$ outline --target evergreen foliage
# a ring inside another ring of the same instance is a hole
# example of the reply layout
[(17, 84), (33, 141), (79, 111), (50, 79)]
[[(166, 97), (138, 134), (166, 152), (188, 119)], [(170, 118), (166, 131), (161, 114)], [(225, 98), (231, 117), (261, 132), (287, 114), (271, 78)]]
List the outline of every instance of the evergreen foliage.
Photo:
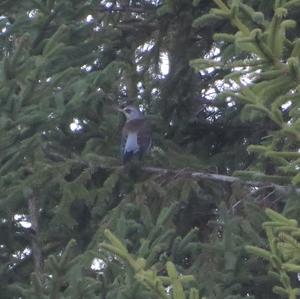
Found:
[[(244, 3), (239, 1), (175, 0), (75, 0), (34, 0), (12, 1), (5, 0), (0, 2), (0, 191), (0, 298), (106, 298), (240, 299), (245, 298), (279, 298), (283, 294), (295, 293), (293, 270), (298, 269), (296, 224), (284, 216), (298, 219), (300, 214), (299, 197), (299, 107), (298, 99), (299, 55), (298, 29), (299, 1), (275, 1), (275, 6), (262, 5), (260, 0)], [(122, 167), (119, 151), (120, 131), (124, 122), (112, 107), (133, 103), (144, 110), (153, 130), (154, 149), (139, 166)], [(272, 256), (274, 276), (268, 274), (268, 264), (252, 252)], [(235, 173), (251, 181), (231, 181), (223, 179)], [(277, 224), (265, 234), (267, 216)], [(270, 207), (283, 212), (285, 216), (268, 211), (266, 217), (263, 207)], [(195, 171), (207, 173), (206, 178), (193, 175)], [(218, 175), (216, 180), (208, 175)]]
[(243, 107), (241, 111), (241, 117), (242, 121), (269, 119), (268, 134), (264, 140), (260, 139), (257, 143), (248, 146), (248, 151), (256, 155), (259, 161), (249, 167), (255, 172), (249, 172), (243, 173), (249, 176), (269, 180), (276, 180), (282, 183), (287, 183), (287, 180), (295, 185), (299, 185), (300, 181), (299, 166), (299, 147), (300, 143), (299, 128), (299, 92), (298, 88), (299, 82), (299, 49), (297, 32), (289, 35), (289, 31), (297, 26), (297, 14), (293, 14), (295, 7), (299, 6), (299, 1), (274, 1), (272, 18), (266, 18), (263, 13), (240, 1), (233, 1), (227, 4), (221, 0), (215, 0), (217, 8), (213, 8), (208, 14), (201, 16), (194, 21), (194, 26), (207, 26), (207, 19), (218, 18), (229, 19), (235, 30), (236, 34), (220, 33), (214, 33), (215, 40), (221, 42), (224, 51), (231, 49), (232, 55), (227, 55), (219, 61), (203, 59), (204, 58), (193, 60), (192, 65), (198, 70), (209, 67), (230, 69), (231, 73), (224, 78), (235, 83), (235, 88), (221, 92), (219, 96), (225, 98), (229, 101), (233, 100), (243, 103)]
[(299, 236), (299, 230), (297, 220), (287, 218), (270, 209), (266, 209), (266, 213), (269, 219), (269, 221), (264, 222), (263, 225), (266, 231), (269, 244), (269, 251), (264, 249), (252, 246), (246, 246), (246, 249), (250, 252), (268, 261), (272, 266), (272, 270), (268, 273), (273, 276), (282, 286), (277, 285), (273, 287), (273, 292), (290, 299), (295, 299), (300, 293), (300, 289), (292, 286), (294, 283), (288, 273), (290, 272), (295, 273), (299, 273), (299, 247), (300, 245), (298, 240)]

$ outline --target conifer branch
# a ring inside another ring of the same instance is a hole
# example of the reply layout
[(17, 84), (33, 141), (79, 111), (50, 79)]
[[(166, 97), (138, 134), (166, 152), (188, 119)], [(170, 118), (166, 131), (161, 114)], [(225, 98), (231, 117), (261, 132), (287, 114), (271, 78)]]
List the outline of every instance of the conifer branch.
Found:
[[(282, 185), (268, 181), (259, 180), (261, 181), (250, 180), (246, 180), (241, 177), (210, 173), (197, 171), (193, 171), (188, 169), (171, 169), (156, 167), (146, 166), (141, 169), (146, 172), (161, 175), (166, 175), (189, 176), (196, 179), (209, 180), (218, 182), (222, 183), (226, 183), (230, 184), (238, 182), (245, 185), (256, 187), (270, 187), (279, 192), (283, 194), (288, 194), (292, 190), (298, 194), (300, 194), (300, 188), (295, 187), (291, 185)], [(76, 155), (77, 156), (73, 156), (73, 159), (84, 167), (89, 167), (103, 169), (120, 170), (124, 169), (124, 166), (104, 166), (103, 164), (94, 166), (92, 166), (90, 162), (82, 159)], [(44, 150), (48, 157), (54, 159), (54, 161), (66, 161), (66, 158), (62, 155), (50, 151), (45, 148)]]
[[(210, 173), (204, 172), (194, 171), (187, 169), (171, 169), (156, 167), (146, 166), (141, 169), (146, 172), (161, 175), (189, 176), (196, 179), (209, 180), (218, 182), (222, 183), (226, 183), (230, 184), (238, 182), (244, 185), (256, 187), (270, 187), (279, 192), (283, 194), (288, 194), (292, 190), (298, 194), (300, 194), (300, 188), (290, 185), (282, 185), (272, 182), (270, 176), (269, 179), (271, 181), (262, 180), (258, 181), (252, 180), (246, 180), (241, 177)], [(101, 163), (95, 163), (99, 165), (92, 165), (90, 162), (83, 159), (76, 155), (75, 154), (72, 158), (75, 162), (80, 164), (84, 167), (87, 167), (103, 169), (120, 170), (124, 169), (124, 166), (106, 166)], [(65, 156), (53, 152), (45, 147), (43, 152), (50, 158), (57, 162), (58, 161), (62, 162), (67, 160)], [(276, 175), (275, 179), (279, 177)]]
[[(97, 9), (97, 12), (103, 13), (104, 12), (112, 13), (115, 12), (122, 12), (139, 13), (145, 13), (145, 8), (135, 7), (124, 6), (118, 7), (117, 6), (107, 7), (103, 5)], [(147, 8), (154, 11), (156, 8), (155, 6), (151, 6), (149, 4)]]
[(288, 193), (292, 188), (298, 194), (300, 194), (300, 188), (294, 188), (291, 186), (286, 186), (273, 183), (274, 182), (258, 181), (244, 180), (240, 177), (232, 176), (217, 174), (187, 170), (182, 169), (176, 170), (162, 168), (152, 167), (144, 167), (143, 170), (150, 173), (154, 173), (164, 175), (170, 174), (171, 175), (185, 175), (189, 176), (193, 178), (207, 180), (215, 181), (223, 183), (228, 183), (230, 184), (238, 182), (245, 185), (257, 187), (266, 187), (264, 186), (272, 187), (276, 190), (282, 193)]
[(36, 196), (31, 188), (28, 188), (28, 208), (30, 217), (31, 227), (31, 228), (34, 233), (33, 237), (32, 238), (32, 255), (34, 263), (34, 271), (36, 275), (40, 282), (42, 282), (42, 277), (43, 273), (42, 268), (42, 251), (39, 240), (39, 225), (38, 218), (39, 210)]
[[(231, 17), (231, 22), (246, 36), (250, 34), (250, 32), (249, 30), (236, 15), (237, 14), (233, 14)], [(222, 0), (214, 0), (215, 3), (224, 13), (229, 15), (229, 17), (231, 13), (232, 15), (232, 8), (234, 7), (229, 8)]]

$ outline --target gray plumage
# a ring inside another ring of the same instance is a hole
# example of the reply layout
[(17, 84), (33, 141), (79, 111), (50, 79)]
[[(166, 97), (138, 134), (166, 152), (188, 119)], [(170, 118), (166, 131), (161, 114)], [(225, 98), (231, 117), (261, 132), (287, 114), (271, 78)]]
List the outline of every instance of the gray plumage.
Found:
[(133, 106), (128, 106), (121, 110), (126, 116), (126, 122), (124, 126), (122, 132), (121, 149), (123, 164), (129, 161), (135, 156), (142, 158), (144, 154), (150, 150), (152, 144), (151, 131), (141, 111), (137, 108)]

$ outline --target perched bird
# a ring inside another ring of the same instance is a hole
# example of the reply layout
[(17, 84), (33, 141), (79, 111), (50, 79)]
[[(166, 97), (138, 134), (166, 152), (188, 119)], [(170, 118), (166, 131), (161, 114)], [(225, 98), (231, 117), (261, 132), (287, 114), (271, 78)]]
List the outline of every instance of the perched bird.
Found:
[(121, 112), (126, 116), (126, 122), (122, 130), (121, 148), (122, 158), (124, 164), (129, 161), (136, 155), (140, 160), (144, 154), (150, 150), (152, 143), (151, 132), (150, 128), (147, 123), (143, 114), (139, 109), (131, 105), (129, 105), (122, 109), (117, 110)]

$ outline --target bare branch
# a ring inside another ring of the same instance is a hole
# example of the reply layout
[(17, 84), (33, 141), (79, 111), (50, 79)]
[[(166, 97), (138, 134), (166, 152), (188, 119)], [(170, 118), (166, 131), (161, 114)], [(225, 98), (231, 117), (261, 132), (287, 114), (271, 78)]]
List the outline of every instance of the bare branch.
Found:
[(179, 173), (190, 176), (190, 177), (198, 179), (215, 181), (223, 183), (228, 183), (230, 184), (238, 182), (242, 184), (255, 187), (259, 187), (259, 188), (268, 186), (282, 193), (287, 193), (292, 190), (298, 194), (300, 194), (300, 188), (296, 188), (292, 186), (287, 186), (276, 184), (271, 182), (259, 181), (248, 181), (238, 177), (224, 175), (216, 174), (201, 172), (187, 170), (182, 172), (182, 169), (176, 170), (152, 167), (144, 167), (143, 170), (147, 172), (166, 175), (168, 174), (172, 175), (176, 175)]
[[(100, 6), (97, 10), (97, 12), (106, 12), (110, 13), (117, 12), (122, 12), (139, 13), (144, 14), (146, 10), (145, 7), (134, 7), (124, 6), (120, 7), (112, 6), (113, 7)], [(156, 8), (157, 7), (148, 5), (147, 8), (148, 9), (152, 9), (154, 12)]]
[(39, 224), (38, 220), (39, 216), (38, 202), (36, 196), (31, 188), (28, 188), (27, 191), (28, 191), (27, 196), (28, 194), (28, 207), (30, 218), (31, 224), (31, 228), (34, 233), (33, 237), (32, 238), (32, 253), (34, 264), (34, 270), (38, 277), (41, 282), (42, 280), (42, 274), (43, 276), (42, 266), (43, 262), (42, 257), (42, 251), (39, 238)]
[[(178, 176), (182, 175), (189, 176), (196, 179), (207, 180), (230, 184), (238, 182), (242, 184), (255, 187), (262, 188), (266, 187), (271, 188), (283, 194), (287, 194), (292, 191), (297, 192), (295, 193), (300, 194), (300, 189), (290, 185), (280, 185), (272, 182), (264, 181), (255, 181), (245, 180), (242, 178), (233, 176), (225, 175), (194, 171), (186, 169), (170, 169), (155, 167), (150, 167), (146, 166), (141, 168), (146, 172), (161, 175), (174, 175)], [(103, 169), (120, 170), (124, 168), (124, 166), (115, 166), (109, 167), (101, 165), (91, 166), (89, 162), (82, 159), (79, 156), (75, 155), (72, 158), (78, 163), (85, 167), (89, 167)], [(68, 158), (60, 156), (61, 160), (64, 161)]]

